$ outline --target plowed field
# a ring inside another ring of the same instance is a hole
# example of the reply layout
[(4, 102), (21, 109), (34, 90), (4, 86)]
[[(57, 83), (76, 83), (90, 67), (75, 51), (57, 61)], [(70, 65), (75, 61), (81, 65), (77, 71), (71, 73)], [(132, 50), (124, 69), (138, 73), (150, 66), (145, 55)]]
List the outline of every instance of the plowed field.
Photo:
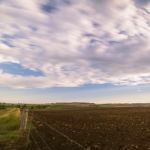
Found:
[(142, 108), (108, 108), (82, 109), (62, 110), (40, 111), (33, 111), (32, 126), (29, 138), (30, 142), (28, 146), (28, 150), (150, 150), (150, 108)]

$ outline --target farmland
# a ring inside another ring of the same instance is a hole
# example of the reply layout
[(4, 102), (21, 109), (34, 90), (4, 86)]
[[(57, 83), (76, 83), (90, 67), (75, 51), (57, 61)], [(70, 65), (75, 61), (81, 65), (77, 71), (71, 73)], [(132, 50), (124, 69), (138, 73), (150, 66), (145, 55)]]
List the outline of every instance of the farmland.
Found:
[(17, 138), (17, 134), (19, 126), (19, 109), (7, 109), (5, 110), (6, 109), (0, 111), (0, 141), (12, 140), (16, 138)]
[(0, 149), (8, 149), (10, 147), (12, 150), (12, 143), (16, 141), (19, 137), (19, 129), (20, 113), (19, 109), (15, 108), (9, 108), (5, 109), (1, 109), (0, 112)]
[(150, 150), (150, 107), (132, 107), (102, 108), (96, 107), (94, 108), (80, 108), (49, 110), (42, 111), (40, 110), (35, 110), (30, 113), (30, 119), (32, 123), (31, 132), (30, 130), (29, 139), (28, 150)]

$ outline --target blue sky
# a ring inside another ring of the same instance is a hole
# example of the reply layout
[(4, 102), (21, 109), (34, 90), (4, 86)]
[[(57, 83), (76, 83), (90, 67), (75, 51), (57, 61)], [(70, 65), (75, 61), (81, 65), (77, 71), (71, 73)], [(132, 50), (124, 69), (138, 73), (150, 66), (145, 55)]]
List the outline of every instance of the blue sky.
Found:
[(3, 63), (0, 63), (0, 69), (3, 70), (4, 73), (8, 73), (14, 75), (29, 76), (42, 76), (43, 75), (41, 71), (39, 70), (34, 70), (26, 68), (22, 66), (20, 65), (22, 64), (7, 62)]
[(6, 0), (0, 2), (0, 16), (1, 20), (0, 27), (0, 101), (11, 102), (43, 103), (61, 101), (65, 102), (78, 101), (102, 103), (127, 102), (150, 102), (149, 98), (150, 86), (150, 35), (150, 0), (124, 0), (120, 1), (116, 0), (48, 0), (41, 1), (35, 0), (29, 1), (21, 0)]
[(87, 85), (89, 86), (76, 87), (68, 88), (70, 87), (62, 88), (58, 87), (54, 88), (41, 89), (35, 88), (37, 89), (15, 89), (3, 87), (0, 88), (0, 92), (1, 100), (4, 101), (7, 99), (7, 102), (12, 103), (12, 102), (23, 103), (24, 101), (28, 103), (45, 103), (66, 102), (81, 102), (102, 103), (149, 103), (150, 92), (150, 87), (149, 85), (131, 86), (124, 86), (104, 85)]

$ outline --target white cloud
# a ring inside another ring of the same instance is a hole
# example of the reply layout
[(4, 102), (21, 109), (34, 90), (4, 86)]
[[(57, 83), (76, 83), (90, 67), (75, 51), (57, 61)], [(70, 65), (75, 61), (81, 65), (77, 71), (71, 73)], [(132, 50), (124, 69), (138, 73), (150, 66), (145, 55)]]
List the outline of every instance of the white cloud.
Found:
[[(7, 0), (1, 1), (0, 8), (0, 16), (1, 20), (0, 27), (0, 62), (17, 62), (26, 67), (34, 69), (39, 69), (44, 73), (44, 77), (22, 77), (0, 72), (0, 84), (5, 86), (26, 88), (41, 87), (40, 88), (58, 86), (78, 86), (82, 84), (91, 83), (135, 84), (150, 83), (150, 54), (150, 46), (149, 42), (150, 38), (150, 19), (149, 8), (139, 1), (127, 0), (117, 1), (119, 0), (73, 0), (69, 2), (67, 0), (61, 1), (60, 0), (54, 1), (46, 0), (42, 1), (34, 0), (29, 2), (16, 0)], [(49, 1), (50, 8), (55, 10), (47, 12), (42, 9), (42, 5), (45, 5)], [(142, 78), (145, 73), (146, 77)]]

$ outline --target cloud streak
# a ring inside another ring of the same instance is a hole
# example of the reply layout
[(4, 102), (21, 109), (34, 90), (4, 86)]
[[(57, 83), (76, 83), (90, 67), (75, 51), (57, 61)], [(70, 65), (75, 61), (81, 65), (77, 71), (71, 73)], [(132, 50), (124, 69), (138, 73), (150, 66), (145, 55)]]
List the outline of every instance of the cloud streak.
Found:
[(85, 84), (101, 84), (105, 83), (120, 84), (126, 84), (130, 85), (150, 83), (150, 54), (150, 46), (149, 42), (150, 38), (150, 5), (149, 1), (135, 0), (124, 0), (120, 1), (116, 0), (70, 0), (72, 1), (64, 0), (46, 0), (42, 1), (34, 0), (29, 2), (16, 0), (6, 0), (0, 2), (0, 15), (1, 19), (0, 28), (0, 63), (6, 62), (13, 63), (17, 63), (26, 68), (36, 70), (43, 72), (44, 76), (40, 77), (26, 77), (5, 72), (1, 69), (0, 78), (0, 84), (6, 86), (18, 88), (41, 88), (61, 86), (70, 87), (79, 86)]

